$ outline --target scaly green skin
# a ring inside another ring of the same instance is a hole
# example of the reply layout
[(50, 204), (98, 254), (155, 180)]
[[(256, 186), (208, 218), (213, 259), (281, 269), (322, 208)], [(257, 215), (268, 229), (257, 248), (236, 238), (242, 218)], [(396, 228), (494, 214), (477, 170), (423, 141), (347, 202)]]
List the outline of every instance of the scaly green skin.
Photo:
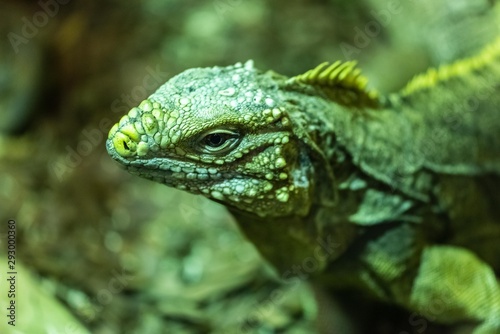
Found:
[[(462, 70), (462, 65), (443, 71), (440, 77), (429, 75), (398, 95), (390, 95), (378, 106), (355, 105), (352, 99), (339, 101), (338, 96), (357, 93), (345, 87), (333, 87), (335, 95), (319, 85), (256, 70), (250, 62), (232, 66), (187, 70), (170, 80), (111, 129), (107, 145), (108, 153), (134, 174), (183, 190), (203, 195), (227, 206), (244, 232), (284, 276), (305, 276), (300, 264), (314, 255), (316, 267), (311, 275), (337, 289), (355, 288), (382, 300), (400, 305), (422, 317), (449, 324), (468, 321), (479, 324), (474, 333), (500, 333), (500, 292), (495, 273), (500, 271), (500, 191), (500, 47), (496, 46), (488, 57), (470, 61), (471, 66)], [(437, 312), (428, 305), (436, 300), (443, 301), (443, 309)], [(327, 242), (328, 257), (317, 252), (318, 244)]]

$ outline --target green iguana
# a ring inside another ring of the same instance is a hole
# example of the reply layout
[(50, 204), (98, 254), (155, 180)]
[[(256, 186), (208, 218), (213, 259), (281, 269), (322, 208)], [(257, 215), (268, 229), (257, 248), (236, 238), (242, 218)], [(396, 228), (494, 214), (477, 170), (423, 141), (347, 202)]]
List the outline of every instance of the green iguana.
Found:
[[(225, 205), (235, 218), (244, 233), (282, 274), (285, 279), (311, 277), (338, 290), (355, 290), (373, 298), (398, 305), (425, 318), (448, 325), (467, 324), (475, 327), (474, 334), (500, 333), (500, 132), (500, 39), (475, 56), (419, 75), (400, 92), (384, 97), (367, 87), (367, 82), (353, 62), (324, 63), (306, 73), (289, 78), (270, 71), (261, 73), (250, 61), (225, 67), (190, 69), (174, 77), (121, 119), (110, 131), (107, 146), (108, 153), (133, 174), (196, 194), (200, 194)], [(328, 253), (317, 245), (326, 240)], [(440, 307), (429, 307), (438, 300)]]

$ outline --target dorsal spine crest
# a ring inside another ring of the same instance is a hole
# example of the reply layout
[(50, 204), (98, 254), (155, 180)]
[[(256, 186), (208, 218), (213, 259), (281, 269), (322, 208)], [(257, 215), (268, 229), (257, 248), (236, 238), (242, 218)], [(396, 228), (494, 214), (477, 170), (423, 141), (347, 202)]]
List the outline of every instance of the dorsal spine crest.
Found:
[(496, 58), (500, 58), (500, 37), (494, 42), (485, 47), (478, 55), (460, 60), (448, 65), (440, 66), (438, 69), (432, 68), (423, 73), (416, 76), (402, 89), (400, 94), (403, 96), (408, 96), (416, 92), (431, 88), (442, 82), (455, 78), (463, 77), (469, 73), (480, 69), (494, 62)]
[(352, 107), (369, 107), (374, 108), (379, 107), (380, 103), (377, 91), (367, 89), (368, 79), (361, 74), (361, 70), (356, 67), (357, 62), (353, 61), (343, 62), (339, 60), (331, 64), (327, 62), (322, 63), (316, 67), (302, 74), (295, 76), (290, 79), (290, 83), (298, 83), (305, 84), (322, 89), (328, 96), (332, 100), (337, 103)]

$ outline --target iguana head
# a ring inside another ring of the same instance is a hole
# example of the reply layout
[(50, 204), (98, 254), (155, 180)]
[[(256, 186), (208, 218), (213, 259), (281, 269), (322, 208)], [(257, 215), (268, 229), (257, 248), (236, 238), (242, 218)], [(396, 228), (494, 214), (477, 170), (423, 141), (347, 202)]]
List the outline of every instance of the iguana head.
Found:
[(279, 95), (277, 85), (271, 74), (258, 72), (250, 62), (226, 67), (200, 68), (188, 70), (171, 79), (137, 107), (132, 109), (110, 130), (107, 142), (107, 149), (112, 158), (124, 165), (132, 173), (176, 188), (205, 196), (233, 208), (262, 216), (285, 216), (295, 214), (304, 215), (309, 210), (311, 189), (309, 182), (310, 165), (307, 156), (301, 155), (297, 137), (293, 134), (291, 121)]

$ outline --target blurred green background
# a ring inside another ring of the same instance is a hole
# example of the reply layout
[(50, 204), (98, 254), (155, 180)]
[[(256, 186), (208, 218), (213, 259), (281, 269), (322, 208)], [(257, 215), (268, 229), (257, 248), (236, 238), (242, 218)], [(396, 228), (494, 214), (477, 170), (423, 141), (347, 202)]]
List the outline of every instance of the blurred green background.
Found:
[[(371, 85), (382, 92), (396, 91), (418, 72), (472, 54), (499, 34), (498, 6), (495, 1), (329, 0), (299, 1), (186, 0), (74, 1), (69, 0), (13, 1), (1, 0), (0, 5), (0, 271), (0, 310), (7, 307), (5, 278), (7, 271), (6, 247), (8, 219), (17, 221), (17, 327), (7, 325), (6, 311), (0, 312), (0, 333), (316, 333), (314, 296), (306, 282), (293, 288), (284, 287), (254, 249), (241, 235), (225, 208), (207, 200), (128, 175), (108, 157), (103, 143), (112, 124), (174, 75), (188, 68), (231, 64), (253, 58), (257, 67), (289, 75), (301, 73), (324, 61), (357, 59)], [(397, 328), (388, 327), (377, 332), (398, 333)]]

